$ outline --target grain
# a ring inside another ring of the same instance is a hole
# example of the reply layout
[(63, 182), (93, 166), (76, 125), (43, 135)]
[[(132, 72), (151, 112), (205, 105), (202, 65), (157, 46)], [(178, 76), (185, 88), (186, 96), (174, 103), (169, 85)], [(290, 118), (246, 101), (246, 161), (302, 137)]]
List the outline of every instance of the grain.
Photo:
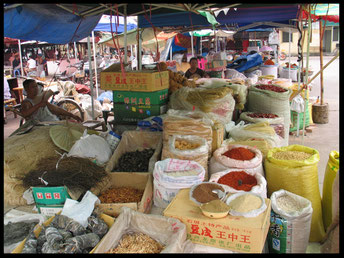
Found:
[(229, 203), (230, 209), (231, 209), (238, 212), (244, 213), (248, 212), (252, 210), (255, 210), (261, 207), (262, 203), (261, 199), (258, 197), (254, 195), (250, 194), (243, 194), (245, 195), (241, 195), (234, 199)]
[(160, 253), (164, 248), (164, 246), (158, 242), (147, 235), (142, 233), (135, 233), (133, 234), (125, 234), (120, 241), (118, 246), (115, 248), (111, 249), (106, 253)]
[(281, 151), (279, 152), (275, 152), (272, 157), (276, 159), (285, 160), (296, 160), (301, 161), (309, 158), (313, 155), (308, 153), (300, 151)]
[(302, 206), (293, 198), (287, 195), (283, 195), (283, 196), (278, 197), (276, 201), (277, 202), (277, 206), (281, 209), (287, 213), (293, 212), (296, 211), (300, 211), (302, 208)]

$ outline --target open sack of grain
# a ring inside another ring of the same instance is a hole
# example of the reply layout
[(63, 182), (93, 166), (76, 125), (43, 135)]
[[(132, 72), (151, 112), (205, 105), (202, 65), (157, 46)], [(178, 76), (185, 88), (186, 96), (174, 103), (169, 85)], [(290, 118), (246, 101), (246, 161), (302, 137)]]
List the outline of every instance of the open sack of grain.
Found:
[[(268, 242), (270, 253), (306, 253), (307, 247), (309, 243), (309, 239), (312, 214), (313, 211), (311, 202), (307, 199), (285, 190), (281, 189), (271, 194), (271, 204), (272, 208), (271, 217), (271, 222), (268, 234)], [(277, 242), (281, 243), (278, 245), (275, 243)]]
[(174, 135), (169, 137), (168, 144), (164, 144), (163, 146), (161, 160), (167, 159), (168, 158), (184, 160), (190, 160), (198, 162), (206, 171), (205, 180), (209, 179), (208, 178), (208, 158), (209, 148), (205, 139), (201, 137), (194, 135)]
[(319, 153), (317, 150), (301, 145), (290, 145), (290, 146), (278, 148), (274, 148), (269, 151), (264, 162), (265, 172), (268, 189), (268, 195), (269, 197), (272, 193), (281, 189), (288, 191), (301, 196), (311, 201), (313, 210), (310, 237), (310, 242), (316, 242), (321, 241), (325, 234), (323, 222), (321, 200), (318, 178), (318, 171)]
[(138, 212), (123, 206), (121, 212), (108, 232), (94, 251), (94, 253), (176, 253), (191, 253), (195, 246), (187, 238), (186, 226), (177, 219), (165, 217), (160, 215), (148, 214)]

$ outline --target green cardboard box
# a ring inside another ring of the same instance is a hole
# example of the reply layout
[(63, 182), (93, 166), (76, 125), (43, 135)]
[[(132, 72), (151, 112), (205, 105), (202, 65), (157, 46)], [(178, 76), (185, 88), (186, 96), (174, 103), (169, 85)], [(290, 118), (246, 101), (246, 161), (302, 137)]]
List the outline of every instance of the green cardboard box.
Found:
[(59, 187), (32, 187), (32, 191), (35, 202), (39, 213), (49, 216), (53, 216), (54, 215), (63, 208), (66, 198), (71, 198), (66, 187), (65, 186), (61, 186)]
[(133, 105), (117, 103), (114, 103), (114, 118), (115, 122), (131, 124), (136, 124), (137, 122), (149, 117), (153, 116), (157, 116), (166, 113), (167, 109), (167, 105), (166, 104), (158, 105), (148, 105), (150, 106), (142, 105)]
[(113, 101), (114, 103), (118, 103), (130, 105), (143, 105), (147, 106), (152, 105), (156, 105), (167, 104), (168, 100), (168, 88), (163, 90), (152, 92), (147, 92), (125, 91), (113, 91)]

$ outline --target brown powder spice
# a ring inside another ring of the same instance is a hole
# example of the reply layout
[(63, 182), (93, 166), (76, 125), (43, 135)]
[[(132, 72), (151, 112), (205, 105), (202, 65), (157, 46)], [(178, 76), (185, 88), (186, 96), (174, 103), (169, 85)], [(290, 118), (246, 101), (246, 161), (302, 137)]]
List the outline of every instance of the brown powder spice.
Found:
[(125, 203), (136, 202), (140, 202), (143, 195), (143, 190), (136, 189), (132, 187), (120, 187), (118, 188), (111, 188), (107, 190), (99, 196), (100, 201), (103, 203)]
[(193, 190), (192, 197), (196, 199), (198, 202), (203, 203), (209, 202), (213, 200), (219, 199), (217, 194), (212, 192), (212, 190), (217, 189), (224, 191), (224, 190), (221, 186), (214, 184), (206, 183), (204, 183), (199, 185)]

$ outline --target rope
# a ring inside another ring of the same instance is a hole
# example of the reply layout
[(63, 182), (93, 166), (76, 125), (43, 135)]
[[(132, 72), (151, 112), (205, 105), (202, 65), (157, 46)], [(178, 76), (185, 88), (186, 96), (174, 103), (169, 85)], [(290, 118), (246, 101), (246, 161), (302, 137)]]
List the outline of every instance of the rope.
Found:
[[(144, 16), (146, 20), (150, 23), (153, 29), (155, 40), (156, 38), (157, 48), (157, 59), (160, 60), (160, 57), (159, 46), (156, 34), (156, 28), (151, 21), (152, 20), (148, 17), (147, 12), (144, 6), (144, 4), (142, 4), (142, 5), (144, 12)], [(161, 74), (160, 67), (161, 66), (157, 65), (158, 70), (160, 79), (161, 87), (163, 83), (162, 82), (162, 78)], [(151, 9), (151, 4), (150, 7)]]

